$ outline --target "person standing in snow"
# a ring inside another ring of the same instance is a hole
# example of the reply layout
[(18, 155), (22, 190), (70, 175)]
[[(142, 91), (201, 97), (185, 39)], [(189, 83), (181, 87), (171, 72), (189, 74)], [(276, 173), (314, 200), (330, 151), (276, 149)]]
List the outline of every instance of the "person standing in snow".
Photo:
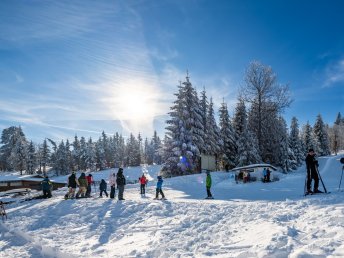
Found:
[(85, 174), (86, 173), (81, 173), (80, 177), (78, 179), (79, 186), (79, 190), (76, 196), (76, 198), (82, 197), (83, 199), (85, 196), (88, 184)]
[(52, 196), (51, 192), (52, 186), (52, 184), (48, 177), (49, 176), (45, 176), (45, 177), (41, 183), (42, 187), (43, 195), (44, 198), (51, 198)]
[(157, 179), (158, 179), (156, 189), (156, 198), (154, 199), (158, 199), (159, 196), (159, 192), (162, 196), (162, 199), (165, 199), (165, 196), (162, 190), (162, 186), (163, 182), (162, 176), (158, 176)]
[(106, 196), (107, 197), (108, 197), (107, 188), (107, 184), (105, 180), (103, 179), (102, 179), (99, 187), (100, 193), (100, 197), (102, 197), (102, 193), (104, 192)]
[(267, 171), (265, 167), (263, 170), (263, 181), (264, 183), (267, 182)]
[(207, 195), (207, 199), (209, 199), (213, 198), (210, 190), (212, 185), (212, 179), (209, 171), (207, 171), (206, 174), (207, 174), (206, 179), (206, 187)]
[(74, 170), (71, 175), (68, 178), (68, 192), (65, 196), (66, 199), (70, 198), (74, 198), (75, 196), (76, 188), (78, 184), (78, 182), (76, 178), (76, 176)]
[(113, 199), (115, 198), (116, 181), (116, 175), (115, 173), (111, 173), (109, 177), (110, 191), (110, 198)]
[(145, 195), (145, 187), (148, 181), (144, 174), (139, 178), (140, 186), (140, 191), (141, 195)]
[(126, 184), (126, 180), (123, 174), (123, 168), (119, 168), (117, 175), (117, 177), (116, 181), (119, 193), (118, 194), (118, 200), (126, 200), (123, 198), (124, 188)]
[[(318, 171), (317, 173), (318, 162), (315, 157), (315, 153), (313, 149), (309, 149), (308, 153), (305, 160), (307, 169), (307, 194), (316, 193), (320, 193), (322, 192), (318, 190), (319, 182)], [(313, 191), (312, 193), (311, 186), (312, 178), (314, 181), (314, 186)]]
[(92, 174), (88, 174), (88, 176), (86, 176), (86, 177), (88, 184), (86, 193), (86, 197), (90, 197), (91, 195), (91, 186), (92, 182), (94, 184), (93, 178)]

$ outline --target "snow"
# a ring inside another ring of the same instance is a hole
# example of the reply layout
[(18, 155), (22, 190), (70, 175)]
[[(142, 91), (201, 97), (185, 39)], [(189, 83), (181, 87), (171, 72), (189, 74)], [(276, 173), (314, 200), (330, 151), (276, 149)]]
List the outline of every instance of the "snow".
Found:
[[(342, 170), (342, 165), (339, 161), (340, 156), (330, 156), (319, 159), (321, 175), (330, 194), (316, 195), (304, 197), (305, 167), (301, 167), (295, 172), (280, 177), (280, 181), (269, 183), (255, 182), (244, 184), (236, 184), (231, 173), (219, 172), (211, 173), (213, 181), (212, 192), (216, 200), (205, 200), (205, 174), (201, 174), (164, 179), (163, 190), (167, 198), (167, 201), (153, 200), (155, 191), (155, 181), (149, 182), (146, 197), (141, 198), (138, 184), (127, 185), (124, 195), (125, 201), (119, 201), (106, 198), (96, 198), (72, 200), (62, 200), (66, 189), (53, 192), (54, 198), (43, 200), (35, 200), (7, 205), (8, 220), (4, 223), (0, 223), (0, 257), (161, 257), (289, 257), (294, 258), (317, 257), (344, 257), (344, 191), (337, 191)], [(159, 165), (150, 167), (124, 168), (124, 174), (130, 178), (137, 179), (145, 169), (154, 180), (160, 169)], [(110, 171), (92, 173), (96, 178), (107, 177)]]

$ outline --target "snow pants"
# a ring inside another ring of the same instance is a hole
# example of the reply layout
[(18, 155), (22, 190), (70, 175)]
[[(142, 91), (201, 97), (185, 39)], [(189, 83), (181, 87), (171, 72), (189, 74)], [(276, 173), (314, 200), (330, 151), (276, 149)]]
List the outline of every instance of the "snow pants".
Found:
[(106, 190), (100, 190), (100, 197), (102, 197), (102, 193), (104, 192), (107, 198), (108, 196), (108, 194)]
[(91, 193), (91, 185), (90, 183), (87, 187), (86, 193), (86, 197), (90, 197)]
[(207, 197), (212, 197), (212, 195), (210, 191), (210, 187), (206, 187), (207, 193)]
[(124, 185), (119, 185), (118, 188), (119, 193), (118, 194), (118, 198), (119, 200), (123, 199), (124, 187)]
[(110, 198), (114, 199), (115, 197), (115, 186), (111, 186), (110, 194)]
[(145, 184), (141, 184), (140, 187), (141, 196), (143, 194), (145, 194)]
[(87, 190), (86, 187), (81, 186), (80, 185), (79, 190), (76, 196), (77, 197), (81, 197), (79, 196), (84, 197), (85, 197), (86, 191)]
[(52, 197), (51, 190), (43, 190), (43, 197), (46, 198), (51, 198)]
[(161, 188), (156, 188), (156, 198), (157, 200), (159, 196), (159, 192), (162, 196), (162, 198), (165, 198), (164, 194)]
[(312, 170), (311, 173), (307, 173), (307, 191), (311, 190), (311, 182), (313, 178), (314, 181), (314, 186), (313, 191), (317, 191), (318, 189), (319, 183), (319, 179), (317, 171)]

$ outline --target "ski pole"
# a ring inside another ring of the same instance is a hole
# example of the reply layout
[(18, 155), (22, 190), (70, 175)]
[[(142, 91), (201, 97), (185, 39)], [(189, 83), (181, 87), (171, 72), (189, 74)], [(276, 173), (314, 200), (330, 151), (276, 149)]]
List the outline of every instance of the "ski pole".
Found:
[(317, 166), (315, 166), (318, 176), (321, 182), (324, 189), (325, 193), (327, 193), (327, 190), (321, 176)]
[(339, 186), (339, 192), (340, 190), (341, 184), (343, 175), (344, 165), (342, 168), (342, 172)]

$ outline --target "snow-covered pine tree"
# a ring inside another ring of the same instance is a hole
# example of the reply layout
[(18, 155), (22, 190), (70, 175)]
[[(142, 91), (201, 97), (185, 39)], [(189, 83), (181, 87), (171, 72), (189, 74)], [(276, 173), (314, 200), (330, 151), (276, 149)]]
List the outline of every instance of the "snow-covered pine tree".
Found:
[(13, 138), (13, 139), (15, 143), (14, 144), (10, 154), (9, 161), (11, 165), (15, 170), (20, 171), (21, 176), (23, 172), (26, 168), (27, 160), (28, 153), (27, 155), (28, 147), (28, 143), (24, 134), (20, 126), (14, 133)]
[(245, 128), (247, 125), (247, 113), (245, 103), (243, 99), (241, 98), (240, 97), (236, 106), (234, 115), (233, 120), (233, 127), (236, 133), (237, 137), (240, 137), (243, 132), (244, 132)]
[(329, 133), (328, 131), (330, 144), (331, 148), (331, 151), (336, 155), (338, 154), (339, 150), (340, 150), (344, 149), (344, 120), (341, 116), (341, 115), (340, 111), (337, 115), (337, 117), (332, 127), (329, 128)]
[(277, 149), (278, 153), (277, 154), (278, 159), (276, 165), (277, 165), (282, 168), (283, 172), (287, 173), (288, 172), (297, 168), (295, 155), (294, 154), (291, 148), (289, 148), (289, 137), (287, 127), (287, 125), (284, 119), (280, 116), (278, 119), (277, 129), (278, 135), (277, 139), (279, 143), (279, 148)]
[(92, 171), (95, 171), (96, 169), (96, 154), (95, 145), (92, 140), (92, 138), (90, 137), (87, 143), (86, 154), (86, 168)]
[(44, 139), (42, 146), (41, 163), (43, 168), (43, 172), (45, 175), (46, 171), (46, 167), (49, 163), (50, 157), (50, 150), (46, 139)]
[(237, 144), (238, 146), (238, 154), (236, 164), (238, 166), (244, 166), (259, 163), (261, 162), (261, 158), (259, 154), (258, 143), (255, 134), (250, 131), (245, 123)]
[(303, 145), (303, 149), (304, 155), (305, 156), (309, 149), (315, 149), (316, 144), (315, 143), (313, 137), (312, 128), (307, 120), (306, 126), (305, 124), (302, 128), (301, 137)]
[(56, 154), (56, 158), (54, 166), (54, 170), (55, 170), (57, 176), (61, 175), (65, 175), (68, 173), (68, 169), (66, 161), (67, 159), (66, 151), (66, 147), (63, 141), (64, 140), (62, 140), (57, 149)]
[(74, 166), (77, 171), (80, 170), (80, 142), (77, 135), (75, 135), (74, 140), (72, 145), (73, 147), (72, 153), (73, 161)]
[(200, 153), (200, 149), (204, 148), (204, 133), (202, 117), (197, 93), (189, 80), (189, 76), (187, 75), (186, 80), (178, 88), (178, 93), (174, 94), (177, 98), (169, 113), (170, 119), (165, 122), (167, 122), (165, 142), (165, 155), (166, 159), (162, 169), (163, 173), (170, 175), (179, 175), (193, 173), (198, 170)]
[(100, 170), (104, 170), (106, 167), (106, 163), (105, 152), (103, 143), (102, 138), (99, 138), (95, 145), (96, 149), (96, 154), (97, 166), (99, 169)]
[(161, 154), (162, 143), (156, 131), (154, 131), (154, 134), (151, 141), (151, 145), (153, 145), (153, 147), (152, 147), (154, 152), (153, 157), (153, 163), (161, 165), (160, 164), (162, 163), (162, 159)]
[(216, 123), (214, 110), (212, 97), (210, 100), (207, 114), (206, 125), (206, 129), (205, 131), (207, 135), (205, 138), (206, 140), (206, 150), (207, 148), (206, 154), (214, 155), (216, 156), (220, 154), (222, 146), (221, 145), (220, 134), (220, 130)]
[(292, 150), (295, 156), (296, 161), (296, 165), (299, 166), (303, 163), (304, 159), (304, 152), (302, 148), (302, 142), (300, 138), (300, 133), (299, 128), (298, 121), (296, 117), (293, 117), (291, 121), (290, 131), (289, 138), (289, 146), (291, 150)]
[(71, 148), (71, 145), (68, 139), (66, 141), (65, 147), (66, 157), (65, 161), (66, 173), (67, 174), (74, 170), (73, 160)]
[(318, 114), (316, 120), (315, 125), (314, 123), (313, 130), (314, 138), (316, 143), (317, 149), (316, 148), (318, 156), (323, 156), (330, 155), (330, 148), (329, 139), (325, 125), (320, 114)]
[(82, 136), (80, 139), (80, 149), (79, 153), (80, 163), (80, 170), (85, 171), (86, 169), (86, 163), (87, 155), (86, 157), (87, 150), (86, 141), (84, 137)]
[(207, 125), (208, 115), (208, 111), (209, 105), (208, 100), (206, 94), (205, 87), (202, 92), (199, 94), (201, 94), (200, 99), (200, 105), (199, 103), (202, 124), (203, 128), (204, 140), (204, 145), (199, 147), (201, 148), (199, 149), (200, 153), (209, 154), (210, 148), (211, 150), (209, 139), (208, 140), (209, 134)]
[(223, 167), (227, 169), (235, 167), (237, 158), (237, 147), (236, 138), (235, 132), (231, 123), (228, 111), (227, 104), (223, 102), (219, 110), (219, 119), (220, 135), (220, 139), (222, 147), (221, 154), (221, 162)]
[[(20, 140), (22, 143), (27, 141), (26, 140), (25, 135), (20, 126), (19, 127), (13, 126), (11, 126), (11, 127), (3, 129), (1, 137), (1, 142), (2, 146), (0, 148), (0, 169), (5, 170), (12, 171), (10, 170), (16, 169), (13, 164), (13, 162), (18, 163), (16, 162), (20, 162), (17, 157), (15, 158), (13, 153), (14, 148), (18, 148), (20, 144), (17, 145), (17, 141)], [(16, 160), (16, 161), (13, 160), (14, 157)]]
[(37, 165), (37, 155), (35, 147), (32, 141), (30, 141), (30, 143), (28, 147), (27, 156), (27, 162), (26, 173), (32, 175), (36, 171)]

